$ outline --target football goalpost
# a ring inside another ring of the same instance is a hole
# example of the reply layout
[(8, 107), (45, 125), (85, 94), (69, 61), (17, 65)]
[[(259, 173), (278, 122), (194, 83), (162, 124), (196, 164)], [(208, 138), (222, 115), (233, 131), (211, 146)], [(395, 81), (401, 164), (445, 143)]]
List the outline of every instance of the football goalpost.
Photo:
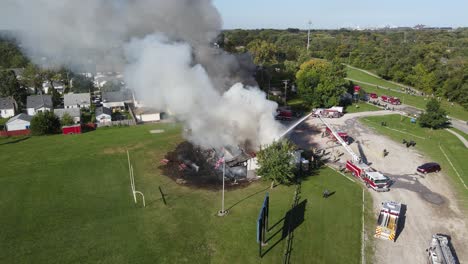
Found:
[(130, 159), (129, 152), (127, 149), (127, 154), (129, 170), (129, 173), (131, 188), (135, 204), (137, 204), (137, 194), (141, 195), (143, 203), (143, 206), (146, 207), (145, 202), (145, 198), (143, 193), (139, 191), (136, 191), (135, 188), (134, 174), (133, 165), (132, 166)]

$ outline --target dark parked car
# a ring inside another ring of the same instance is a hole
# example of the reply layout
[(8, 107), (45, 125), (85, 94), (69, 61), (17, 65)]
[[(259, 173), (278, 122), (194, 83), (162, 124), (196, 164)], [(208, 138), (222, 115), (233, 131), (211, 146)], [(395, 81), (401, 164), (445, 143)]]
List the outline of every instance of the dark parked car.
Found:
[(418, 172), (423, 173), (439, 172), (441, 169), (441, 168), (439, 164), (434, 162), (430, 162), (432, 163), (426, 163), (418, 167), (417, 170)]

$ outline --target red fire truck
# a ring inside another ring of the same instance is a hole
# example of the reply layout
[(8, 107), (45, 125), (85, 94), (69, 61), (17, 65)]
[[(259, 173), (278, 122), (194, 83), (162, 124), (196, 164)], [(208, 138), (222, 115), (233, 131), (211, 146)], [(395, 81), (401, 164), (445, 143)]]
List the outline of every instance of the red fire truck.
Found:
[[(338, 136), (339, 136), (347, 143), (345, 144), (349, 144), (349, 137), (347, 133), (345, 132), (337, 132)], [(333, 134), (328, 126), (327, 128), (326, 126), (325, 135), (329, 137), (330, 137), (336, 141), (338, 140)]]
[(400, 105), (401, 103), (399, 98), (395, 97), (388, 96), (384, 95), (382, 95), (381, 98), (382, 101), (389, 103), (393, 105)]
[(347, 161), (346, 165), (346, 169), (352, 173), (356, 177), (361, 179), (365, 182), (367, 187), (374, 189), (376, 191), (382, 192), (389, 191), (390, 179), (379, 172), (368, 166), (364, 164), (356, 164), (351, 161)]
[(277, 112), (277, 114), (275, 118), (278, 120), (291, 120), (293, 115), (292, 110), (288, 109), (278, 109)]

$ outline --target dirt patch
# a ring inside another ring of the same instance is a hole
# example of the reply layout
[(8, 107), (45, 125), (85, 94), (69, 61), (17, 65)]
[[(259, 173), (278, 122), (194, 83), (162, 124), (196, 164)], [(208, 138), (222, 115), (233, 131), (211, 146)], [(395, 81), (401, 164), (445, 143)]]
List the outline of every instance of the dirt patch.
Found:
[(145, 143), (139, 143), (137, 144), (125, 147), (121, 147), (107, 148), (103, 149), (103, 153), (106, 154), (121, 154), (126, 153), (127, 150), (131, 151), (134, 150), (142, 148), (145, 146)]
[[(169, 177), (177, 183), (183, 185), (190, 187), (207, 189), (210, 190), (218, 190), (222, 188), (222, 172), (221, 167), (216, 170), (215, 165), (218, 158), (209, 150), (204, 150), (186, 141), (179, 144), (174, 150), (167, 153), (164, 158), (164, 161), (158, 161), (161, 165), (158, 166), (164, 176)], [(231, 189), (242, 188), (247, 186), (252, 182), (246, 179), (234, 181), (230, 179), (225, 178), (225, 189)]]

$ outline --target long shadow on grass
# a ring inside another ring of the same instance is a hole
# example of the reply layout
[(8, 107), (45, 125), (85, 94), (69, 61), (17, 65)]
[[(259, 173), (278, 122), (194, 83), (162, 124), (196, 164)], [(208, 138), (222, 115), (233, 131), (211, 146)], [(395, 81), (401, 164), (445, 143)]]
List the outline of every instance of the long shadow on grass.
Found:
[(240, 200), (232, 205), (228, 208), (227, 209), (228, 211), (232, 209), (234, 207), (248, 199), (258, 194), (263, 193), (271, 187), (267, 187), (267, 188), (261, 190), (249, 195), (249, 196), (246, 197)]
[(25, 138), (21, 138), (11, 141), (0, 144), (1, 145), (5, 145), (18, 143), (29, 139), (31, 137), (23, 137)]
[[(269, 231), (275, 232), (266, 240), (267, 243), (272, 240), (276, 238), (276, 240), (266, 251), (262, 252), (261, 256), (263, 257), (291, 233), (305, 221), (304, 217), (307, 203), (307, 199), (305, 199), (290, 210), (286, 212), (285, 216), (272, 226)], [(271, 231), (276, 228), (280, 223), (283, 223), (282, 227), (275, 231)], [(292, 250), (292, 243), (290, 248), (288, 248), (289, 254)], [(282, 235), (277, 238), (276, 237), (280, 234)]]

